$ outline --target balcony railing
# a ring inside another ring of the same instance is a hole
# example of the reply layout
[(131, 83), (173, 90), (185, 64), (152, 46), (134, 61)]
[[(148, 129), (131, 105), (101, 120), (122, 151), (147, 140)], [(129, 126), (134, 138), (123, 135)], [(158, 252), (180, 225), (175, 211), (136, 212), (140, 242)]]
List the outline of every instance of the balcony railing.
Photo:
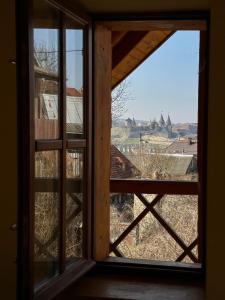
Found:
[[(173, 201), (177, 201), (177, 205), (179, 205), (179, 199), (183, 204), (184, 197), (190, 196), (187, 200), (195, 200), (199, 201), (198, 195), (199, 195), (199, 182), (183, 182), (161, 181), (138, 180), (134, 179), (110, 179), (110, 191), (115, 198), (115, 194), (133, 194), (135, 198), (135, 201), (141, 201), (141, 207), (136, 214), (135, 212), (133, 219), (116, 237), (110, 244), (110, 253), (118, 257), (128, 257), (119, 249), (122, 243), (129, 247), (129, 251), (134, 253), (137, 248), (137, 243), (128, 241), (128, 236), (136, 229), (140, 230), (139, 226), (141, 221), (143, 223), (147, 215), (151, 214), (152, 218), (159, 224), (164, 232), (172, 238), (179, 247), (178, 247), (181, 251), (174, 260), (177, 262), (182, 262), (186, 257), (187, 262), (200, 263), (199, 246), (199, 241), (200, 229), (199, 231), (198, 221), (196, 225), (197, 237), (192, 233), (189, 235), (188, 240), (193, 239), (189, 243), (181, 238), (180, 231), (179, 234), (160, 212), (159, 206), (163, 198), (168, 197)], [(140, 258), (136, 252), (136, 256), (131, 252), (131, 257), (136, 258)], [(116, 229), (118, 232), (118, 227), (122, 224), (117, 220)], [(197, 254), (193, 251), (194, 247), (198, 249)], [(195, 207), (197, 215), (198, 213), (198, 204)], [(151, 195), (151, 200), (150, 202), (147, 195)], [(113, 222), (111, 219), (111, 227), (113, 227)], [(152, 245), (146, 245), (145, 248), (150, 247)], [(140, 239), (139, 234), (138, 236), (138, 242)], [(168, 261), (172, 258), (168, 257)]]

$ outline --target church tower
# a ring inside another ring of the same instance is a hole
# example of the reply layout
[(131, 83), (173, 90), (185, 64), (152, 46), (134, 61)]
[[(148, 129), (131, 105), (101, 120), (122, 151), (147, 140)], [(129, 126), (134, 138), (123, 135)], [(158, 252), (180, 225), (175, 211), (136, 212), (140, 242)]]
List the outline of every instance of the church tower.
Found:
[(162, 113), (159, 121), (159, 124), (161, 128), (164, 128), (165, 126), (165, 124), (166, 126)]
[(169, 115), (168, 115), (166, 123), (166, 127), (171, 127), (172, 125), (171, 120)]
[(166, 127), (168, 132), (168, 137), (172, 137), (172, 124), (169, 114), (168, 115), (166, 123)]

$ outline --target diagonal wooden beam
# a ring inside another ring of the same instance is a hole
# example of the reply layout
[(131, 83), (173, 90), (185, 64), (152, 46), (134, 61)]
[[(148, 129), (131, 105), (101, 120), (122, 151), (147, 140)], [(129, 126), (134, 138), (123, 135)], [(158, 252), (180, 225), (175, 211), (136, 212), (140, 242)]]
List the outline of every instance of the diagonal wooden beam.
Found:
[[(198, 263), (198, 260), (194, 254), (191, 251), (197, 241), (194, 241), (191, 245), (187, 247), (187, 246), (184, 242), (177, 234), (173, 229), (161, 216), (154, 208), (155, 205), (161, 200), (164, 195), (157, 195), (150, 204), (143, 195), (139, 193), (136, 193), (136, 195), (146, 207), (136, 218), (126, 229), (117, 239), (113, 244), (110, 244), (110, 251), (115, 253), (117, 247), (131, 231), (147, 214), (147, 213), (151, 212), (152, 214), (157, 220), (161, 225), (177, 243), (184, 251), (181, 255), (181, 261), (187, 254), (194, 263)], [(177, 257), (179, 258), (175, 261), (180, 261), (180, 257)]]
[(112, 38), (111, 36), (112, 43), (112, 47), (115, 47), (124, 36), (127, 32), (128, 31), (112, 31)]
[(79, 206), (81, 207), (82, 204), (80, 199), (75, 195), (77, 194), (70, 193), (69, 195), (74, 202)]
[(148, 32), (149, 31), (128, 31), (124, 36), (112, 49), (112, 69), (114, 69), (127, 55), (145, 36)]
[(116, 248), (121, 242), (132, 230), (147, 214), (151, 209), (164, 195), (157, 195), (153, 201), (146, 206), (146, 207), (134, 220), (114, 242), (110, 247), (110, 251), (114, 251)]
[[(161, 216), (154, 208), (154, 206), (158, 201), (156, 203), (155, 199), (151, 202), (151, 206), (149, 206), (149, 212), (153, 213), (152, 214), (162, 226), (170, 235), (184, 251), (185, 252), (185, 256), (188, 255), (193, 262), (197, 263), (198, 261), (198, 259), (196, 257), (186, 245), (184, 242), (177, 234), (173, 229)], [(137, 196), (147, 208), (148, 202), (142, 194), (138, 194), (137, 192)]]
[(170, 235), (178, 244), (186, 253), (191, 259), (193, 262), (197, 263), (198, 261), (195, 255), (191, 252), (183, 241), (172, 228), (158, 213), (152, 206), (150, 209), (150, 211), (153, 215), (163, 227)]
[[(120, 60), (115, 58), (113, 63), (112, 59), (112, 90), (119, 84), (127, 77), (143, 62), (151, 55), (175, 33), (175, 31), (171, 31), (148, 31), (139, 41), (139, 42), (134, 45), (132, 49), (128, 50), (126, 49), (127, 54), (123, 56), (117, 55), (120, 56)], [(139, 52), (138, 56), (137, 57), (136, 52)], [(135, 33), (131, 31), (130, 34)], [(127, 46), (128, 48), (129, 41)], [(125, 53), (125, 50), (122, 52)], [(116, 54), (116, 47), (115, 52)], [(119, 48), (119, 43), (118, 46)], [(113, 57), (113, 52), (112, 55)]]
[(38, 240), (39, 239), (35, 237), (35, 243), (38, 247), (38, 255), (42, 254), (40, 253), (47, 255), (45, 256), (50, 257), (54, 259), (54, 256), (48, 251), (46, 247), (44, 247), (44, 245)]
[[(114, 254), (118, 257), (124, 257), (124, 256), (121, 251), (119, 251), (116, 247), (114, 250), (109, 252), (109, 253), (114, 252)], [(110, 242), (110, 248), (112, 246), (112, 242)]]
[[(198, 244), (198, 238), (197, 238), (188, 246), (187, 250), (190, 251)], [(187, 251), (184, 251), (176, 260), (176, 262), (180, 262), (184, 259), (187, 254)]]
[[(57, 225), (54, 229), (52, 234), (49, 240), (43, 244), (39, 244), (39, 246), (38, 244), (40, 252), (46, 252), (46, 250), (57, 237), (58, 237), (59, 233), (59, 225)], [(67, 225), (81, 212), (81, 208), (79, 205), (74, 211), (66, 220), (66, 225)]]

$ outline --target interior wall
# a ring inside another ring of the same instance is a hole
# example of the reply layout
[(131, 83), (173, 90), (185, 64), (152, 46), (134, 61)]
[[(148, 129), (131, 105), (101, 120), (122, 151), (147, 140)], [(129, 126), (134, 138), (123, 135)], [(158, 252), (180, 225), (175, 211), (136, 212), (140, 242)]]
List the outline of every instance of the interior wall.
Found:
[(208, 119), (209, 123), (208, 130), (208, 166), (207, 211), (207, 285), (208, 299), (225, 299), (225, 288), (224, 279), (225, 261), (224, 257), (225, 253), (225, 198), (224, 191), (225, 169), (225, 157), (224, 153), (225, 141), (225, 122), (224, 118), (225, 110), (225, 38), (225, 1), (217, 1), (211, 1), (211, 24), (210, 28), (211, 32), (210, 51), (210, 64), (209, 97), (209, 110)]
[[(224, 280), (225, 260), (223, 256), (225, 252), (225, 208), (224, 183), (225, 157), (224, 153), (225, 135), (225, 98), (224, 94), (225, 84), (225, 78), (224, 74), (225, 66), (225, 0), (166, 0), (140, 0), (136, 1), (120, 0), (101, 1), (97, 0), (79, 0), (83, 7), (92, 12), (140, 11), (165, 10), (184, 10), (209, 9), (211, 13), (210, 67), (209, 94), (208, 135), (208, 175), (207, 198), (207, 292), (207, 299), (225, 299), (225, 287)], [(1, 3), (0, 21), (1, 41), (0, 53), (1, 71), (1, 102), (0, 119), (2, 138), (0, 150), (1, 168), (1, 192), (0, 227), (1, 245), (0, 249), (1, 259), (1, 296), (7, 292), (7, 299), (15, 299), (16, 283), (16, 233), (10, 230), (10, 225), (16, 222), (17, 184), (16, 178), (17, 172), (17, 163), (16, 159), (17, 151), (16, 114), (16, 72), (14, 64), (9, 63), (9, 59), (15, 58), (14, 0), (8, 0)]]
[(9, 0), (7, 1), (1, 1), (0, 24), (0, 34), (1, 38), (0, 47), (0, 79), (0, 88), (1, 92), (0, 97), (1, 104), (0, 113), (1, 144), (0, 151), (0, 180), (1, 184), (0, 195), (0, 201), (1, 205), (0, 210), (0, 254), (1, 262), (0, 273), (1, 299), (16, 299), (16, 232), (10, 229), (11, 225), (16, 223), (17, 189), (17, 131), (16, 100), (16, 65), (11, 63), (10, 60), (16, 58), (15, 23), (15, 9), (13, 0)]

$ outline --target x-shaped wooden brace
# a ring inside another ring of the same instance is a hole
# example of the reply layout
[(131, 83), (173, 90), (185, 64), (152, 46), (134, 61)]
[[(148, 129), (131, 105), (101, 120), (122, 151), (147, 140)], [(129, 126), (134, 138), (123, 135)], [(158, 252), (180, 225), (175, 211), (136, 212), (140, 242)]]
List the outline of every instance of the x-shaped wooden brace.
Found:
[(150, 211), (152, 214), (162, 226), (179, 245), (184, 251), (176, 260), (178, 262), (182, 261), (185, 256), (189, 256), (191, 260), (195, 263), (199, 262), (198, 261), (196, 257), (191, 251), (197, 244), (198, 243), (198, 239), (194, 240), (191, 245), (187, 246), (186, 245), (183, 241), (172, 228), (161, 216), (154, 208), (155, 205), (161, 200), (164, 195), (164, 194), (161, 195), (159, 194), (154, 198), (152, 202), (149, 203), (143, 195), (139, 193), (134, 194), (138, 197), (145, 206), (145, 208), (134, 220), (124, 231), (113, 243), (110, 243), (110, 252), (114, 252), (116, 256), (123, 257), (123, 254), (116, 248), (132, 230)]
[[(54, 229), (52, 235), (48, 241), (43, 244), (36, 238), (35, 239), (35, 243), (37, 244), (38, 248), (38, 254), (42, 253), (50, 257), (53, 257), (49, 251), (47, 249), (51, 244), (57, 238), (59, 234), (59, 225), (57, 225)], [(79, 198), (74, 194), (69, 194), (69, 195), (74, 202), (78, 205), (76, 209), (73, 212), (66, 220), (66, 225), (67, 225), (80, 213), (82, 208), (81, 207), (82, 204)]]

